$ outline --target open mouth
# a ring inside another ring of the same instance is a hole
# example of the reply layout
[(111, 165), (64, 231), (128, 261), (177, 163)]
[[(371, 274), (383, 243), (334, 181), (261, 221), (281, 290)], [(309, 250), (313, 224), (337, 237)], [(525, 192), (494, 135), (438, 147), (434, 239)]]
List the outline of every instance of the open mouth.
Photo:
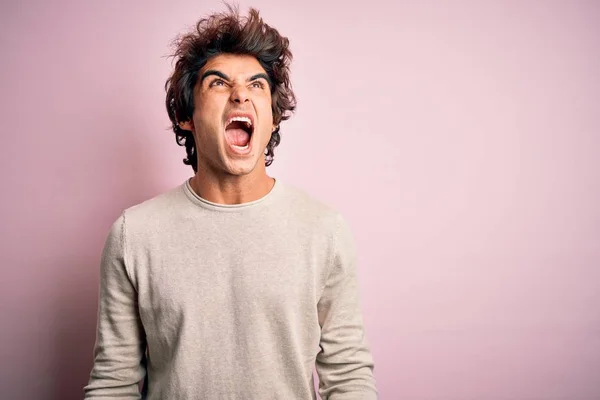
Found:
[(225, 134), (227, 141), (235, 150), (244, 151), (249, 149), (253, 129), (252, 118), (245, 116), (232, 116), (227, 122), (225, 129)]

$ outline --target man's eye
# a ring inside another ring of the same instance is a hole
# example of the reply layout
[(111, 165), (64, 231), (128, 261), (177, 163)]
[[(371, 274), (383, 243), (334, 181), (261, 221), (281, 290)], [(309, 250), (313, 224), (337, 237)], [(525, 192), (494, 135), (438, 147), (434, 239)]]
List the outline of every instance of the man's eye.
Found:
[(265, 86), (260, 82), (257, 81), (252, 83), (252, 87), (257, 88), (261, 88), (261, 89)]
[(216, 80), (211, 83), (211, 86), (222, 86), (226, 83), (223, 80), (219, 79)]

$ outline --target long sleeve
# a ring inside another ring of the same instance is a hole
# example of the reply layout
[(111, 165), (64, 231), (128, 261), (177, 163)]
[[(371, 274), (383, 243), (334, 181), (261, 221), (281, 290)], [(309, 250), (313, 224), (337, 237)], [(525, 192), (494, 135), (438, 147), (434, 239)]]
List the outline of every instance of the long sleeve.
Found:
[(139, 383), (146, 376), (145, 361), (145, 337), (137, 306), (137, 293), (128, 273), (126, 265), (125, 232), (125, 218), (122, 214), (110, 229), (102, 254), (100, 269), (100, 289), (96, 341), (94, 349), (94, 362), (88, 385), (84, 389), (86, 399), (140, 399)]
[(374, 364), (365, 336), (359, 297), (356, 270), (356, 255), (352, 236), (348, 226), (342, 217), (338, 216), (337, 234), (335, 236), (331, 270), (318, 305), (319, 322), (321, 327), (320, 351), (317, 356), (316, 367), (320, 382), (319, 393), (323, 400), (373, 400), (378, 397), (373, 374)]

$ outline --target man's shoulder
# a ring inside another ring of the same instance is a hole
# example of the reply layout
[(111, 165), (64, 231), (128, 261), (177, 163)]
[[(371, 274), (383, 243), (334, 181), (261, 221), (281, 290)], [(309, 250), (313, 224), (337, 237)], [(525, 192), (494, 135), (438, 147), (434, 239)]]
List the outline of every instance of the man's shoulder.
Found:
[(161, 219), (170, 218), (181, 212), (181, 209), (187, 205), (185, 194), (183, 190), (183, 185), (179, 184), (161, 192), (147, 199), (124, 209), (122, 214), (128, 224), (145, 225), (149, 223), (160, 221)]
[(328, 202), (321, 197), (292, 184), (286, 183), (285, 187), (286, 199), (287, 203), (294, 215), (307, 223), (313, 223), (323, 227), (326, 225), (331, 228), (337, 225), (340, 221), (344, 219), (339, 209), (335, 207), (332, 203)]

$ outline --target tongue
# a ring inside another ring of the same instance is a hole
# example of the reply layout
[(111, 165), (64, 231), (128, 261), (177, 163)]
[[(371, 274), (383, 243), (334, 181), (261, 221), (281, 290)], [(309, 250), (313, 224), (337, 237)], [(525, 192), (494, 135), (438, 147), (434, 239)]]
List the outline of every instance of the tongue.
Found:
[(226, 135), (229, 143), (238, 146), (243, 147), (247, 145), (250, 139), (249, 133), (242, 129), (236, 128), (231, 129), (226, 129)]

